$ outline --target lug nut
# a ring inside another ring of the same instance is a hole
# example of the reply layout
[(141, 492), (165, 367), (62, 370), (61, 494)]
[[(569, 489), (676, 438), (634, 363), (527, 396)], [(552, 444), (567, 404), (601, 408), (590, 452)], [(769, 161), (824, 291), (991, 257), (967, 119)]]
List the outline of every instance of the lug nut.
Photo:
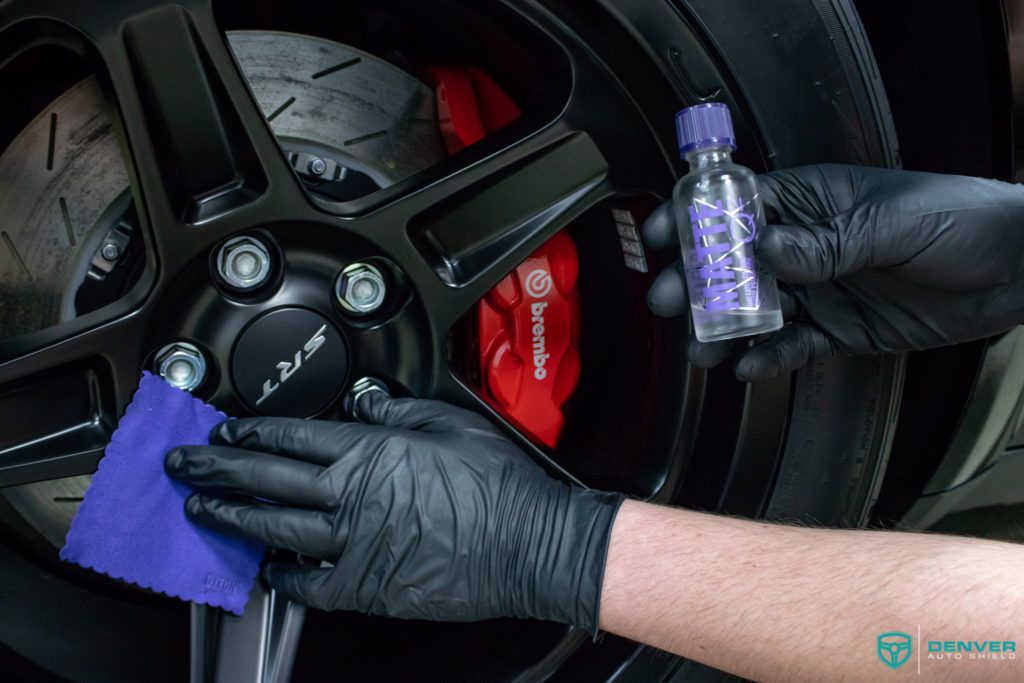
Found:
[(381, 380), (371, 377), (363, 377), (355, 382), (351, 388), (344, 397), (342, 403), (343, 410), (354, 419), (361, 422), (365, 420), (358, 413), (358, 402), (361, 397), (366, 394), (375, 391), (381, 392), (386, 396), (391, 396), (385, 384)]
[(190, 392), (199, 386), (203, 382), (206, 372), (206, 363), (203, 355), (197, 347), (187, 342), (175, 342), (162, 348), (156, 355), (156, 363), (159, 374), (170, 385), (185, 391)]
[(336, 298), (343, 307), (350, 312), (362, 315), (371, 313), (379, 309), (384, 302), (386, 295), (386, 286), (382, 273), (375, 267), (369, 264), (361, 263), (356, 263), (345, 268), (336, 280), (335, 289)]
[(220, 249), (217, 259), (218, 271), (221, 277), (229, 284), (240, 289), (250, 289), (260, 286), (268, 279), (271, 269), (270, 253), (262, 242), (252, 237), (246, 236), (240, 236), (227, 241)]

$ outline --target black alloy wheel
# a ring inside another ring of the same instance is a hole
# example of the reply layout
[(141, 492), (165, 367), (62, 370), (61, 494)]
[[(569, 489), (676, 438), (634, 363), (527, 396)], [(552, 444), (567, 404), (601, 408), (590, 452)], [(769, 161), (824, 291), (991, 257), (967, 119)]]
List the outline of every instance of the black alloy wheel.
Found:
[[(684, 104), (715, 98), (732, 106), (742, 146), (738, 160), (758, 170), (821, 161), (897, 166), (896, 144), (883, 90), (856, 13), (847, 1), (799, 0), (781, 10), (733, 0), (560, 2), (550, 1), (289, 3), (134, 0), (99, 5), (56, 0), (0, 2), (0, 81), (36, 94), (1, 121), (9, 151), (37, 134), (38, 173), (63, 169), (61, 142), (85, 144), (62, 127), (82, 108), (56, 109), (63, 96), (105, 106), (110, 119), (82, 121), (115, 142), (124, 176), (103, 175), (109, 193), (93, 207), (89, 225), (72, 225), (80, 207), (59, 191), (46, 202), (57, 236), (28, 248), (5, 226), (0, 253), (0, 533), (0, 672), (74, 680), (308, 680), (329, 675), (363, 680), (574, 679), (677, 672), (681, 663), (613, 637), (597, 644), (563, 626), (510, 620), (455, 626), (309, 612), (257, 587), (244, 616), (236, 618), (117, 584), (55, 561), (63, 529), (143, 371), (153, 369), (162, 348), (181, 339), (195, 345), (206, 359), (208, 373), (193, 393), (235, 417), (263, 412), (343, 420), (342, 395), (359, 377), (379, 377), (397, 394), (443, 399), (485, 413), (552, 475), (583, 485), (621, 490), (647, 499), (742, 515), (850, 526), (864, 524), (883, 477), (899, 404), (903, 359), (896, 357), (842, 358), (760, 386), (740, 385), (725, 368), (704, 373), (685, 360), (686, 320), (654, 320), (643, 303), (647, 285), (675, 255), (645, 253), (647, 273), (625, 267), (615, 215), (639, 224), (683, 171), (673, 148), (672, 114)], [(472, 315), (486, 294), (537, 248), (565, 229), (579, 246), (583, 371), (557, 448), (540, 447), (485, 400), (474, 375)], [(491, 74), (523, 109), (520, 119), (460, 152), (443, 154), (431, 92), (401, 70), (445, 62), (475, 64)], [(303, 99), (350, 69), (368, 69), (391, 89), (409, 88), (400, 108), (379, 113), (390, 127), (338, 136), (334, 128), (302, 132)], [(218, 275), (220, 249), (239, 236), (255, 237), (266, 248), (270, 270), (265, 282), (251, 289), (237, 288)], [(352, 263), (372, 264), (387, 287), (386, 304), (366, 315), (352, 315), (334, 296), (337, 278)], [(272, 53), (276, 70), (315, 54), (329, 61), (294, 78), (305, 94), (290, 95), (258, 72)], [(352, 182), (328, 187), (306, 173), (312, 156), (346, 163)], [(89, 279), (108, 236), (125, 238), (124, 268)], [(275, 388), (273, 368), (321, 336), (325, 348)], [(51, 79), (35, 78), (36, 68), (73, 64)], [(60, 189), (70, 173), (42, 179)]]

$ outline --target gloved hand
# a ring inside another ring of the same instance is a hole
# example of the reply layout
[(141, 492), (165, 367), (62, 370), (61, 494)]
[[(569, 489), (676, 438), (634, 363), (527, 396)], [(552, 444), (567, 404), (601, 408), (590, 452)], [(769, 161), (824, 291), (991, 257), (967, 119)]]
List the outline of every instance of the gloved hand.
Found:
[[(819, 165), (774, 172), (759, 177), (759, 186), (770, 224), (756, 237), (757, 258), (780, 279), (784, 315), (792, 323), (748, 349), (746, 341), (703, 344), (692, 338), (688, 350), (692, 364), (710, 368), (738, 351), (735, 373), (741, 380), (754, 381), (775, 377), (831, 355), (897, 352), (954, 344), (1004, 332), (1024, 321), (1024, 187), (996, 181), (957, 176), (840, 165)], [(689, 312), (684, 282), (678, 263), (660, 274), (648, 293), (648, 305), (657, 315), (674, 316)], [(654, 248), (679, 247), (678, 233), (668, 203), (651, 214), (644, 227), (645, 241)]]
[(290, 598), (324, 610), (344, 609), (395, 617), (466, 621), (512, 616), (558, 621), (596, 631), (602, 577), (612, 523), (621, 501), (621, 495), (589, 491), (554, 480), (480, 415), (437, 401), (393, 398), (375, 390), (358, 396), (358, 414), (370, 424), (264, 418), (229, 420), (213, 430), (210, 445), (172, 449), (165, 461), (167, 473), (199, 489), (186, 503), (187, 516), (200, 524), (333, 563), (332, 567), (312, 568), (293, 563), (267, 565), (265, 573), (271, 586)]

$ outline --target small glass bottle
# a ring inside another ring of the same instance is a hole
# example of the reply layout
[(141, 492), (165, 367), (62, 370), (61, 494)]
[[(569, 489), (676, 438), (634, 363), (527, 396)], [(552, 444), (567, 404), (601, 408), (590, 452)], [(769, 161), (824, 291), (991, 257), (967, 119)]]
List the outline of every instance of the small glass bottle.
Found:
[(678, 228), (696, 338), (703, 343), (756, 335), (781, 329), (783, 322), (775, 278), (757, 266), (754, 244), (756, 234), (764, 225), (763, 208), (758, 194), (756, 176), (752, 171), (731, 161), (731, 153), (737, 148), (728, 106), (718, 103), (706, 103), (684, 109), (677, 114), (676, 121), (681, 156), (690, 164), (690, 172), (678, 181), (673, 191), (673, 205)]

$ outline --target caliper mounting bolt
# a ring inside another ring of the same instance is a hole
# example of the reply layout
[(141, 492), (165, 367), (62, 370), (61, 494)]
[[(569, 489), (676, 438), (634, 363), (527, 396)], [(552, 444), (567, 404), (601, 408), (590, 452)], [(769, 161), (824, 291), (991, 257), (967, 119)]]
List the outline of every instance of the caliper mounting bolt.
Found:
[(103, 244), (101, 250), (101, 254), (103, 258), (109, 261), (115, 261), (121, 256), (121, 247), (116, 243), (111, 241)]
[(308, 162), (307, 169), (311, 175), (321, 176), (327, 171), (327, 163), (321, 157), (311, 157)]

